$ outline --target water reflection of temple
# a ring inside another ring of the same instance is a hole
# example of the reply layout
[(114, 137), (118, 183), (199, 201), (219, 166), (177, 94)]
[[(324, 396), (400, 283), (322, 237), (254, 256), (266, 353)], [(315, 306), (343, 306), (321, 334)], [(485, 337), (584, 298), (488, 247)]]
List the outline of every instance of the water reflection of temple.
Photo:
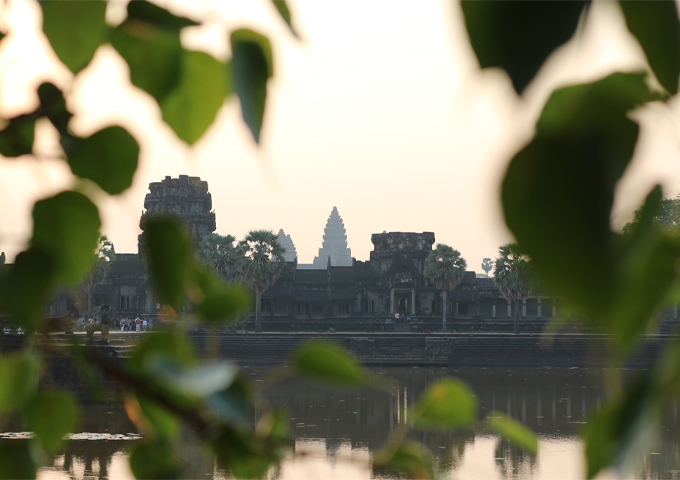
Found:
[[(385, 367), (371, 369), (379, 377), (389, 377), (399, 382), (388, 392), (371, 388), (344, 390), (326, 388), (299, 378), (291, 377), (265, 390), (259, 397), (260, 402), (287, 409), (290, 417), (290, 427), (294, 440), (290, 446), (291, 453), (311, 452), (321, 458), (329, 471), (340, 472), (350, 461), (370, 463), (371, 454), (382, 446), (392, 430), (413, 420), (408, 411), (431, 383), (444, 376), (455, 376), (469, 383), (479, 402), (479, 420), (483, 419), (495, 411), (501, 411), (515, 417), (537, 432), (542, 446), (567, 445), (580, 457), (578, 434), (591, 413), (599, 408), (604, 401), (603, 370), (580, 368), (495, 369), (410, 368)], [(424, 443), (434, 455), (434, 469), (444, 478), (458, 477), (471, 454), (481, 455), (496, 478), (537, 478), (541, 469), (554, 458), (545, 457), (550, 449), (540, 450), (537, 458), (527, 454), (480, 427), (477, 431), (429, 431), (413, 429), (407, 437)], [(70, 441), (63, 453), (50, 459), (45, 473), (54, 472), (53, 478), (113, 478), (126, 464), (126, 456), (135, 442), (115, 441)], [(677, 405), (669, 411), (665, 429), (658, 445), (651, 445), (636, 478), (678, 478), (680, 470), (677, 435)], [(136, 431), (113, 397), (111, 401), (87, 406), (80, 430), (101, 433), (127, 433)], [(223, 474), (209, 458), (196, 469), (194, 478), (224, 478)], [(14, 418), (0, 416), (0, 430), (21, 429), (21, 422)], [(269, 478), (290, 478), (290, 468), (273, 468)], [(261, 368), (250, 367), (246, 372), (257, 373)]]

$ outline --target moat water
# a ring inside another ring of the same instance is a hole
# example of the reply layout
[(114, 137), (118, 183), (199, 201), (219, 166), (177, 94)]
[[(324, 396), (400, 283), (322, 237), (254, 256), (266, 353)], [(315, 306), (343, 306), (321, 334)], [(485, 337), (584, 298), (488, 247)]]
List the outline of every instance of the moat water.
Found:
[[(271, 469), (268, 479), (352, 479), (393, 478), (373, 471), (371, 466), (372, 453), (381, 447), (392, 430), (409, 422), (407, 407), (411, 407), (430, 383), (444, 376), (455, 376), (468, 382), (478, 397), (480, 420), (496, 409), (513, 416), (534, 430), (539, 436), (538, 454), (534, 456), (512, 446), (484, 429), (465, 432), (439, 432), (411, 430), (408, 437), (422, 442), (432, 451), (436, 476), (446, 479), (584, 479), (583, 446), (579, 434), (591, 413), (599, 408), (604, 401), (603, 370), (590, 368), (390, 368), (372, 368), (375, 374), (394, 379), (398, 384), (388, 393), (377, 389), (343, 390), (327, 389), (295, 377), (289, 378), (264, 390), (258, 400), (288, 410), (291, 420), (291, 431), (294, 437), (289, 454), (279, 467)], [(81, 433), (68, 443), (65, 452), (50, 459), (39, 473), (39, 479), (127, 479), (132, 477), (127, 465), (127, 456), (136, 443), (136, 432), (120, 405), (109, 403), (87, 407)], [(638, 469), (630, 478), (651, 479), (680, 479), (680, 451), (677, 438), (678, 416), (677, 405), (670, 409), (664, 431), (656, 444), (650, 445)], [(193, 478), (229, 478), (210, 461), (189, 474)], [(16, 441), (9, 432), (20, 430), (14, 422), (0, 419), (0, 442)], [(245, 370), (255, 379), (263, 367), (250, 367)]]

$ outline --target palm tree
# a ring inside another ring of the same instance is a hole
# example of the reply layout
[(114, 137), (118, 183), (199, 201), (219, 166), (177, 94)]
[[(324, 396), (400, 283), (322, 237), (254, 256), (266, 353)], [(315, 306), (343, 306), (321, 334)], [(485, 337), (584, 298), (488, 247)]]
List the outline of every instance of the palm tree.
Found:
[(112, 263), (115, 259), (115, 251), (112, 242), (104, 235), (100, 235), (98, 245), (93, 254), (92, 266), (89, 274), (83, 280), (81, 284), (83, 291), (88, 295), (88, 314), (92, 314), (92, 295), (97, 286), (105, 278)]
[(519, 302), (530, 293), (532, 281), (531, 268), (529, 260), (524, 254), (517, 243), (507, 243), (499, 247), (499, 257), (495, 260), (494, 271), (494, 282), (506, 299), (510, 302), (515, 302), (514, 329), (515, 334), (519, 334), (518, 323), (518, 318)]
[(447, 292), (453, 290), (463, 278), (467, 266), (465, 259), (461, 256), (460, 252), (445, 244), (437, 244), (435, 249), (429, 254), (425, 262), (424, 274), (429, 281), (434, 284), (436, 288), (443, 291), (443, 308), (442, 331), (447, 331), (446, 319), (447, 299)]
[(276, 236), (272, 231), (264, 230), (250, 231), (239, 245), (243, 253), (240, 270), (242, 281), (255, 291), (256, 298), (256, 323), (255, 328), (258, 333), (262, 332), (261, 315), (261, 295), (268, 287), (276, 281), (286, 263), (284, 256), (284, 249), (279, 243)]
[(493, 263), (490, 257), (485, 257), (482, 262), (481, 267), (485, 272), (488, 277), (489, 272), (493, 269)]
[(211, 234), (203, 237), (198, 248), (198, 256), (204, 263), (213, 269), (223, 278), (227, 281), (231, 281), (238, 278), (242, 254), (239, 247), (235, 245), (236, 238), (231, 235), (224, 236), (217, 234)]

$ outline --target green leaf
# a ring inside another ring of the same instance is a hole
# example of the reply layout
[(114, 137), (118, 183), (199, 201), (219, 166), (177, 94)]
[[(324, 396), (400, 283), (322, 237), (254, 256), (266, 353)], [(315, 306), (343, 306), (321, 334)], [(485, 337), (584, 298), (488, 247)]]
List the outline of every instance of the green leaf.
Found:
[(47, 199), (36, 202), (33, 211), (34, 229), (31, 244), (49, 254), (54, 262), (55, 272), (58, 281), (67, 283), (79, 281), (89, 270), (94, 252), (97, 246), (101, 224), (97, 208), (87, 197), (79, 193), (71, 191), (66, 191)]
[(2, 288), (3, 304), (16, 323), (29, 330), (34, 328), (48, 298), (53, 282), (54, 276), (53, 259), (50, 255), (39, 248), (32, 247), (16, 256), (14, 264), (8, 267), (6, 282)]
[(38, 382), (38, 359), (30, 351), (23, 351), (18, 353), (6, 355), (0, 357), (0, 412), (7, 413), (13, 412), (22, 409), (25, 405), (27, 400), (33, 395), (37, 388)]
[(267, 91), (267, 81), (273, 74), (273, 67), (271, 47), (267, 38), (250, 30), (243, 29), (232, 32), (231, 36), (232, 56), (231, 62), (234, 88), (240, 100), (243, 118), (245, 122), (250, 129), (256, 142), (259, 143), (261, 129), (264, 115)]
[(454, 379), (446, 378), (435, 383), (425, 392), (414, 407), (415, 425), (422, 428), (442, 429), (466, 427), (471, 427), (476, 420), (477, 408), (477, 402), (470, 388), (464, 383)]
[(219, 322), (237, 319), (238, 315), (246, 311), (251, 304), (249, 292), (244, 287), (237, 285), (227, 285), (212, 272), (202, 266), (195, 263), (192, 268), (196, 286), (189, 289), (190, 298), (197, 306), (197, 313), (204, 319), (211, 322)]
[(173, 414), (169, 412), (155, 402), (149, 400), (142, 396), (137, 396), (137, 400), (142, 413), (157, 437), (173, 440), (177, 438), (181, 429), (181, 425), (179, 419)]
[(144, 443), (135, 448), (130, 455), (129, 460), (130, 469), (137, 479), (171, 479), (178, 478), (181, 470), (181, 462), (180, 458), (167, 442), (155, 442), (153, 443)]
[(51, 83), (44, 83), (39, 86), (38, 91), (42, 112), (51, 122), (55, 127), (59, 133), (63, 135), (68, 133), (68, 123), (73, 115), (67, 110), (63, 94), (60, 89)]
[(251, 394), (249, 382), (240, 375), (235, 378), (233, 383), (226, 389), (204, 398), (204, 402), (214, 415), (224, 421), (234, 424), (242, 424), (248, 417), (248, 413), (251, 408)]
[(656, 439), (656, 433), (660, 425), (664, 410), (659, 394), (648, 371), (638, 376), (620, 397), (610, 402), (588, 422), (584, 435), (586, 446), (587, 478), (592, 478), (603, 469), (611, 466), (615, 467), (620, 477), (627, 476), (634, 471), (642, 460), (643, 454)]
[(135, 373), (150, 373), (153, 363), (160, 359), (172, 361), (181, 365), (191, 366), (196, 364), (196, 356), (192, 345), (185, 336), (174, 330), (146, 335), (143, 341), (139, 343), (134, 353), (127, 363), (128, 368)]
[(164, 29), (178, 30), (185, 27), (198, 25), (200, 24), (184, 17), (179, 17), (172, 14), (166, 10), (147, 1), (130, 1), (127, 6), (128, 18), (142, 21)]
[(190, 262), (192, 258), (192, 244), (190, 239), (182, 226), (174, 219), (166, 217), (152, 217), (143, 220), (142, 227), (143, 231), (142, 240), (145, 256), (148, 262), (150, 277), (163, 302), (171, 305), (178, 312), (183, 299), (184, 284), (189, 273)]
[(73, 73), (77, 73), (89, 63), (95, 52), (104, 38), (107, 27), (105, 22), (106, 2), (100, 1), (44, 1), (40, 2), (43, 12), (43, 30), (58, 57)]
[(37, 474), (37, 463), (34, 455), (32, 451), (30, 441), (23, 440), (4, 441), (0, 446), (0, 480), (35, 479)]
[(40, 442), (47, 452), (52, 454), (57, 453), (64, 441), (64, 436), (69, 433), (74, 432), (78, 424), (80, 413), (78, 405), (71, 394), (67, 392), (51, 390), (38, 393), (26, 404), (24, 415), (28, 428), (33, 431)]
[(533, 78), (550, 54), (573, 36), (582, 12), (589, 1), (553, 1), (535, 2), (462, 0), (461, 5), (471, 43), (482, 68), (497, 67), (503, 68), (509, 75), (517, 92), (521, 93)]
[(27, 154), (31, 154), (34, 142), (35, 124), (35, 116), (31, 114), (29, 115), (23, 115), (10, 119), (8, 124), (0, 133), (0, 154), (6, 157), (16, 157)]
[(231, 471), (235, 478), (263, 478), (272, 464), (279, 459), (267, 452), (272, 452), (271, 444), (268, 449), (263, 443), (255, 440), (250, 432), (236, 429), (226, 431), (210, 443), (218, 461), (218, 465)]
[(131, 186), (134, 174), (138, 166), (139, 148), (137, 141), (123, 127), (115, 126), (103, 129), (86, 138), (82, 139), (72, 136), (62, 135), (62, 144), (67, 154), (69, 166), (74, 174), (82, 178), (90, 179), (99, 185), (103, 190), (112, 195), (120, 194)]
[(291, 22), (291, 16), (290, 11), (285, 0), (271, 0), (282, 18), (288, 26), (292, 34), (297, 37), (298, 36)]
[(637, 242), (630, 246), (622, 257), (619, 272), (619, 286), (615, 302), (610, 309), (606, 325), (609, 330), (616, 335), (622, 355), (632, 350), (640, 336), (648, 331), (652, 323), (656, 321), (656, 312), (679, 278), (675, 265), (680, 255), (680, 239), (671, 235), (659, 232), (654, 228), (648, 228), (647, 235), (639, 237)]
[[(160, 104), (178, 83), (180, 75), (180, 63), (182, 48), (178, 31), (161, 29), (144, 22), (127, 20), (110, 32), (110, 40), (112, 45), (128, 64), (130, 71), (130, 80), (132, 84), (148, 93)], [(127, 5), (137, 4), (141, 2), (131, 2)]]
[(559, 293), (576, 309), (585, 310), (595, 319), (608, 315), (617, 295), (617, 259), (613, 249), (615, 238), (610, 229), (610, 215), (616, 183), (623, 173), (632, 156), (639, 128), (628, 116), (629, 111), (644, 102), (659, 99), (646, 86), (643, 74), (613, 74), (597, 82), (563, 88), (554, 92), (546, 104), (537, 125), (537, 133), (534, 139), (512, 159), (502, 185), (502, 199), (507, 223), (546, 286)]
[(487, 425), (503, 437), (509, 440), (518, 446), (534, 454), (537, 454), (538, 442), (536, 435), (529, 429), (514, 419), (499, 412), (492, 412), (490, 417), (486, 421)]
[[(432, 455), (426, 446), (414, 441), (407, 441), (397, 447), (396, 449), (377, 455), (373, 462), (375, 467), (382, 469), (382, 468), (405, 474), (410, 478), (417, 479), (434, 479), (434, 474), (432, 464)], [(375, 476), (382, 478), (382, 475)]]
[(678, 93), (678, 78), (680, 74), (680, 25), (678, 21), (678, 10), (674, 0), (652, 1), (627, 0), (619, 2), (624, 14), (628, 28), (639, 42), (647, 57), (650, 66), (662, 86), (672, 95)]
[(292, 366), (301, 374), (318, 381), (326, 382), (348, 387), (360, 386), (365, 378), (365, 372), (350, 354), (333, 343), (324, 341), (310, 341), (295, 350), (291, 358)]
[(196, 366), (182, 367), (175, 362), (164, 359), (157, 359), (148, 365), (153, 373), (153, 376), (165, 384), (168, 388), (184, 394), (201, 397), (206, 397), (229, 387), (237, 376), (239, 369), (236, 365), (224, 361), (206, 362)]
[(224, 102), (226, 81), (224, 64), (213, 57), (203, 52), (182, 50), (179, 82), (164, 100), (161, 105), (163, 119), (175, 132), (179, 138), (191, 145), (197, 141), (214, 121), (218, 111)]

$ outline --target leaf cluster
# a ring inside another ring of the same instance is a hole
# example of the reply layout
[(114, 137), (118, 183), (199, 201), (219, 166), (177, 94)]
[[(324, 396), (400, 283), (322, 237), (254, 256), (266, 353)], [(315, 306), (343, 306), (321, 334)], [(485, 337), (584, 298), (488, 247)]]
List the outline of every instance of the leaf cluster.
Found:
[[(126, 18), (116, 27), (106, 23), (107, 2), (95, 0), (88, 2), (41, 2), (42, 29), (55, 55), (74, 75), (63, 90), (48, 81), (37, 87), (38, 107), (6, 120), (0, 134), (0, 154), (7, 158), (35, 155), (36, 123), (45, 118), (57, 132), (62, 153), (57, 160), (66, 162), (74, 177), (74, 188), (37, 201), (33, 208), (33, 231), (28, 247), (9, 265), (0, 267), (0, 314), (30, 332), (49, 332), (54, 324), (43, 316), (44, 306), (57, 286), (79, 284), (90, 293), (105, 275), (115, 257), (112, 244), (100, 234), (101, 220), (96, 202), (108, 195), (119, 195), (130, 187), (139, 163), (140, 148), (133, 134), (115, 123), (84, 137), (71, 130), (71, 119), (78, 114), (71, 103), (72, 86), (88, 68), (100, 47), (110, 45), (125, 62), (130, 82), (155, 100), (163, 120), (182, 141), (192, 146), (207, 132), (224, 102), (234, 94), (239, 98), (243, 117), (256, 142), (260, 143), (268, 83), (274, 74), (272, 49), (266, 37), (249, 29), (236, 29), (229, 36), (233, 58), (223, 61), (204, 52), (187, 50), (181, 43), (182, 29), (201, 25), (203, 20), (185, 18), (147, 1), (128, 2)], [(130, 457), (131, 468), (138, 478), (173, 478), (183, 471), (175, 450), (179, 426), (187, 422), (200, 430), (205, 444), (213, 446), (218, 458), (239, 476), (256, 477), (279, 455), (286, 428), (281, 416), (273, 411), (264, 415), (256, 426), (237, 423), (252, 401), (248, 385), (231, 364), (199, 365), (183, 334), (174, 331), (147, 339), (127, 366), (98, 355), (97, 349), (79, 348), (72, 353), (88, 373), (93, 365), (121, 384), (129, 399), (128, 412), (150, 436)], [(27, 348), (16, 354), (0, 356), (0, 412), (20, 414), (36, 439), (0, 448), (0, 478), (34, 478), (44, 452), (54, 453), (61, 447), (63, 436), (78, 427), (79, 406), (71, 395), (62, 391), (37, 391), (41, 354)], [(177, 312), (187, 297), (202, 320), (212, 322), (232, 320), (250, 304), (247, 292), (238, 286), (228, 285), (195, 259), (191, 241), (175, 219), (154, 218), (145, 223), (144, 242), (152, 282), (162, 299)], [(275, 7), (295, 35), (289, 10), (283, 0), (277, 0)], [(37, 341), (37, 348), (49, 349)]]
[[(640, 127), (630, 113), (652, 102), (667, 101), (677, 94), (680, 71), (680, 27), (676, 2), (620, 1), (619, 5), (630, 34), (638, 41), (648, 60), (647, 72), (614, 73), (593, 82), (559, 88), (550, 95), (537, 122), (534, 137), (512, 157), (502, 184), (501, 196), (506, 222), (542, 284), (560, 297), (568, 307), (610, 334), (612, 347), (622, 361), (654, 326), (656, 313), (677, 287), (680, 242), (673, 232), (675, 200), (662, 201), (661, 187), (654, 188), (623, 235), (613, 231), (610, 222), (616, 186), (626, 171), (636, 147)], [(508, 73), (517, 92), (521, 94), (551, 53), (579, 32), (579, 24), (588, 14), (590, 2), (477, 2), (464, 0), (461, 5), (471, 43), (482, 67), (500, 67)], [(649, 372), (606, 407), (588, 429), (586, 452), (589, 479), (603, 469), (613, 465), (626, 475), (641, 457), (641, 447), (658, 431), (659, 413), (669, 398), (665, 393), (672, 386), (662, 378), (663, 366)], [(500, 290), (513, 291), (509, 286), (521, 283), (509, 276), (511, 262), (495, 263)], [(650, 89), (649, 76), (653, 75), (663, 91)], [(678, 345), (673, 345), (665, 358), (675, 358)], [(502, 272), (508, 272), (507, 285), (503, 286)]]

